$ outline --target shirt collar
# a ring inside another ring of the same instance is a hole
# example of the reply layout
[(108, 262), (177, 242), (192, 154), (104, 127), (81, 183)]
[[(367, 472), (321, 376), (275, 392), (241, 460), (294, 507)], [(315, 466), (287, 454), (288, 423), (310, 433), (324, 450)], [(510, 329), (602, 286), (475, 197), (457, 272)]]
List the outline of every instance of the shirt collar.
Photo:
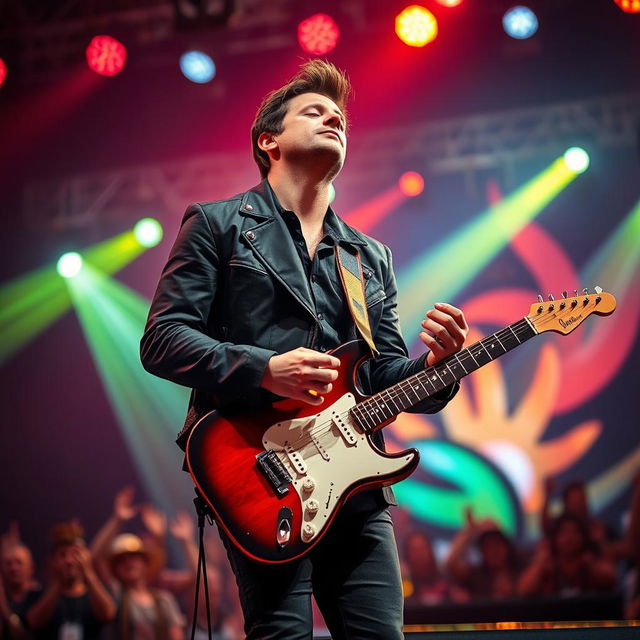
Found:
[[(334, 211), (330, 205), (325, 215), (324, 222), (324, 228), (326, 235), (329, 235), (335, 243), (344, 243), (352, 245), (357, 245), (366, 246), (367, 243), (354, 232)], [(291, 216), (295, 216), (294, 212), (287, 210), (282, 206), (269, 182), (266, 178), (264, 182), (270, 195), (274, 209), (282, 216), (285, 221)]]

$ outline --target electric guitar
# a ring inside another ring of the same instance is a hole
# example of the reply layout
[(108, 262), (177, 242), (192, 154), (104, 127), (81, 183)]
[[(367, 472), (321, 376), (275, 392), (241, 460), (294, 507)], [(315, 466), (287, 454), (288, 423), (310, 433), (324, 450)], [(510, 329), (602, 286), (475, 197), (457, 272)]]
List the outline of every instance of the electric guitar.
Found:
[(615, 297), (596, 286), (594, 293), (568, 297), (565, 291), (561, 300), (533, 303), (527, 316), (428, 368), (374, 395), (366, 397), (358, 389), (356, 378), (358, 367), (371, 356), (363, 340), (354, 340), (330, 351), (341, 360), (340, 374), (321, 408), (288, 400), (254, 412), (211, 412), (202, 417), (193, 428), (186, 447), (187, 465), (197, 488), (234, 544), (250, 558), (265, 563), (284, 563), (303, 556), (320, 541), (348, 497), (364, 489), (393, 484), (409, 476), (419, 463), (418, 450), (410, 449), (393, 454), (379, 450), (370, 439), (373, 433), (393, 422), (398, 414), (444, 389), (456, 381), (540, 333), (552, 331), (567, 335), (592, 314), (607, 316), (616, 309)]

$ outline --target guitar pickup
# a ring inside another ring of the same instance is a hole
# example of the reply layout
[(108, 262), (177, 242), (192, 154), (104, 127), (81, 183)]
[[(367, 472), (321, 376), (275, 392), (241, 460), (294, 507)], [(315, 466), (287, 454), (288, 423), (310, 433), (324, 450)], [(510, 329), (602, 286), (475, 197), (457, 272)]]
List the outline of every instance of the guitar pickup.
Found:
[(256, 457), (258, 467), (274, 490), (278, 496), (285, 496), (289, 491), (288, 485), (292, 482), (292, 478), (275, 452), (271, 449), (259, 453)]

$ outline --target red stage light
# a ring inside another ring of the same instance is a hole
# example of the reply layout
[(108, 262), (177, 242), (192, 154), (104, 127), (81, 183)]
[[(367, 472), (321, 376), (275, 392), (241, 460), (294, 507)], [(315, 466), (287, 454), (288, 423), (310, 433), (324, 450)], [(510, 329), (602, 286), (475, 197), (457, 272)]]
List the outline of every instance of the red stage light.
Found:
[(89, 67), (98, 74), (108, 76), (113, 76), (120, 72), (125, 67), (127, 53), (125, 46), (113, 37), (106, 35), (100, 35), (93, 38), (88, 46), (86, 50), (86, 57)]
[(640, 0), (614, 0), (617, 5), (625, 12), (630, 13), (640, 13)]
[(338, 26), (330, 15), (319, 13), (313, 15), (298, 24), (298, 40), (301, 47), (308, 53), (315, 55), (322, 55), (327, 53), (334, 49), (340, 37), (340, 32)]
[(0, 59), (0, 88), (1, 88), (7, 75), (7, 68), (5, 63), (3, 59), (1, 57)]
[(401, 13), (396, 16), (395, 23), (395, 29), (398, 36), (407, 46), (422, 47), (435, 39), (438, 32), (437, 20), (433, 14), (425, 8), (419, 5), (412, 5), (405, 8)]
[(451, 7), (457, 6), (461, 4), (462, 0), (437, 0), (438, 3), (444, 6)]
[(399, 185), (400, 189), (404, 195), (411, 197), (419, 195), (424, 189), (424, 181), (422, 177), (419, 173), (412, 171), (403, 173), (399, 180)]

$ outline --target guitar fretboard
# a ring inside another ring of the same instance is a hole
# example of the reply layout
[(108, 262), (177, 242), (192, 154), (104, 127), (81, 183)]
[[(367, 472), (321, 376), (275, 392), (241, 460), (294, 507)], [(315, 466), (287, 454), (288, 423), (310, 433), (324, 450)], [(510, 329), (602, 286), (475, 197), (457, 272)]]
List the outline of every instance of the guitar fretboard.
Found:
[(501, 330), (446, 358), (434, 365), (370, 397), (351, 408), (351, 416), (364, 431), (374, 431), (382, 425), (413, 406), (446, 388), (463, 377), (518, 346), (535, 335), (536, 331), (527, 319), (523, 318)]

